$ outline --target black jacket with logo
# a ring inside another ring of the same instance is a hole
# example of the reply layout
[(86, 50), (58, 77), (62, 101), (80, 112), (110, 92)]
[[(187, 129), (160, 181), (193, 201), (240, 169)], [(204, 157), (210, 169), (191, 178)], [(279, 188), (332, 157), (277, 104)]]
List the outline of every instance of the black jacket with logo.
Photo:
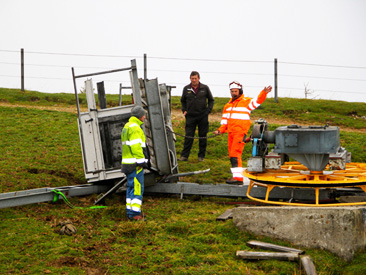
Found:
[(196, 95), (194, 91), (190, 84), (184, 87), (181, 99), (182, 109), (183, 114), (186, 110), (187, 112), (186, 116), (196, 116), (211, 113), (214, 103), (214, 99), (210, 90), (208, 86), (199, 82), (199, 87)]

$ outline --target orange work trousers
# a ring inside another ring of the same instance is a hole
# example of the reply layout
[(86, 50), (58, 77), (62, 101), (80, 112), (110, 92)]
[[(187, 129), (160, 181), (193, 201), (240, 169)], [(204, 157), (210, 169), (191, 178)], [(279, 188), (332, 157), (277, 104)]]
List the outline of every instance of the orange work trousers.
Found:
[(245, 144), (245, 140), (246, 134), (242, 133), (240, 133), (230, 132), (228, 135), (228, 148), (230, 160), (232, 158), (236, 158), (237, 160), (237, 167), (242, 167), (242, 154)]

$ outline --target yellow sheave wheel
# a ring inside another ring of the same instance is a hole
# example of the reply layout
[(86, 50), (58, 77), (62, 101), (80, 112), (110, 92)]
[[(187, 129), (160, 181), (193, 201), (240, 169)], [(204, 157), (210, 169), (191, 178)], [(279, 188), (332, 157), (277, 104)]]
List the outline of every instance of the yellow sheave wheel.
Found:
[[(283, 202), (271, 201), (269, 199), (269, 192), (275, 187), (309, 188), (315, 188), (315, 206), (361, 205), (366, 204), (366, 202), (358, 203), (334, 204), (323, 204), (319, 205), (319, 189), (322, 188), (359, 187), (366, 193), (366, 164), (362, 163), (348, 163), (345, 170), (336, 170), (314, 171), (310, 171), (303, 165), (298, 162), (287, 162), (278, 170), (269, 170), (261, 173), (244, 171), (244, 176), (250, 179), (250, 184), (246, 195), (251, 199), (265, 203), (306, 206), (314, 206), (314, 204), (300, 204)], [(255, 186), (261, 186), (267, 188), (266, 198), (263, 200), (250, 196), (250, 190)]]

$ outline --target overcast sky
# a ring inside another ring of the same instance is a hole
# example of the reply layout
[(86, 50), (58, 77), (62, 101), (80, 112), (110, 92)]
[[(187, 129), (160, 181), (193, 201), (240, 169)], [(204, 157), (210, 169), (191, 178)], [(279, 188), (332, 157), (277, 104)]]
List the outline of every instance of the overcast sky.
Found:
[[(0, 87), (20, 88), (20, 49), (25, 48), (25, 89), (47, 92), (62, 92), (73, 93), (71, 67), (75, 67), (76, 74), (88, 73), (130, 66), (130, 60), (136, 57), (140, 77), (143, 77), (143, 55), (147, 54), (148, 78), (158, 78), (158, 82), (176, 86), (173, 95), (180, 95), (184, 85), (189, 84), (189, 72), (197, 69), (201, 74), (201, 82), (210, 86), (215, 97), (229, 97), (228, 84), (234, 80), (243, 82), (245, 95), (254, 96), (265, 86), (274, 84), (274, 58), (278, 59), (278, 96), (305, 98), (305, 86), (309, 92), (308, 98), (328, 99), (361, 102), (366, 102), (366, 0), (268, 0), (186, 1), (148, 0), (144, 1), (104, 0), (65, 0), (61, 1), (43, 0), (0, 0)], [(119, 83), (130, 86), (127, 72), (92, 78), (96, 82), (104, 79), (107, 93), (118, 93)], [(84, 85), (80, 79), (78, 89)]]

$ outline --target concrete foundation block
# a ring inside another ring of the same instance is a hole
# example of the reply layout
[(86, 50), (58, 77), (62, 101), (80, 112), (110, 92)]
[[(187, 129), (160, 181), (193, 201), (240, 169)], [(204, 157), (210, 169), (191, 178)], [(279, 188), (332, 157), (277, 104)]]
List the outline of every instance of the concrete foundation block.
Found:
[(248, 207), (244, 207), (233, 208), (233, 222), (240, 230), (250, 232), (256, 235), (266, 236), (287, 241), (296, 245), (308, 248), (318, 248), (327, 250), (348, 261), (352, 260), (355, 252), (366, 247), (366, 207), (362, 206), (336, 207), (300, 207), (282, 206)]

